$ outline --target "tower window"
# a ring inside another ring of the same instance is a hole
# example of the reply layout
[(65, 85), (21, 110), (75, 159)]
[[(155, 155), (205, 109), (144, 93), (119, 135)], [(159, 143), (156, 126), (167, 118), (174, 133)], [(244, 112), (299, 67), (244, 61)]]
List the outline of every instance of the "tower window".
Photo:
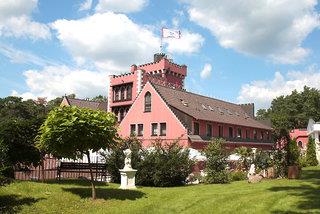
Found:
[(147, 112), (151, 112), (151, 93), (150, 92), (146, 92), (145, 97), (145, 107), (144, 111)]

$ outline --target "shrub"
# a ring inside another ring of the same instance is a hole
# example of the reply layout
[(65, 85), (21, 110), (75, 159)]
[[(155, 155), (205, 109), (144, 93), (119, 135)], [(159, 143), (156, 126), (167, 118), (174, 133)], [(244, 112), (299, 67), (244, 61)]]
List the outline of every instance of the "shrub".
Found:
[(179, 144), (179, 140), (171, 143), (166, 143), (160, 140), (156, 140), (153, 145), (154, 146), (153, 150), (143, 152), (143, 160), (140, 165), (141, 172), (139, 177), (137, 176), (138, 183), (142, 185), (157, 186), (161, 187), (170, 186), (175, 186), (184, 184), (185, 180), (192, 171), (192, 167), (193, 163), (189, 158), (189, 150), (182, 148)]
[(120, 174), (119, 169), (122, 169), (124, 165), (124, 157), (123, 150), (129, 148), (132, 150), (132, 167), (138, 170), (136, 174), (136, 182), (138, 185), (151, 186), (157, 186), (161, 187), (182, 185), (192, 170), (193, 163), (189, 158), (189, 150), (181, 148), (178, 141), (173, 142), (169, 144), (159, 140), (153, 143), (153, 149), (142, 149), (140, 141), (134, 138), (130, 138), (121, 142), (114, 148), (105, 155), (108, 173), (110, 173), (112, 181), (119, 183), (120, 181)]
[(286, 154), (287, 152), (280, 149), (275, 149), (277, 150), (274, 150), (272, 155), (273, 157), (273, 163), (275, 170), (275, 176), (278, 177), (286, 177), (287, 173), (287, 167)]
[(242, 169), (243, 168), (246, 170), (248, 170), (251, 164), (253, 156), (252, 149), (247, 147), (242, 146), (240, 147), (239, 147), (235, 149), (235, 153), (240, 156), (240, 160), (239, 160), (241, 164), (240, 168)]
[(286, 148), (287, 148), (287, 164), (288, 166), (299, 165), (299, 162), (300, 152), (295, 139), (289, 141)]
[(213, 139), (209, 144), (205, 150), (204, 152), (207, 159), (205, 170), (206, 175), (205, 178), (205, 183), (229, 183), (230, 181), (229, 174), (227, 170), (226, 169), (227, 163), (227, 159), (228, 155), (226, 151), (223, 147), (223, 143), (225, 143), (225, 140), (221, 139)]
[[(136, 169), (138, 168), (141, 161), (141, 144), (139, 140), (135, 138), (128, 138), (120, 141), (120, 142), (107, 152), (100, 154), (104, 156), (106, 162), (107, 170), (111, 177), (111, 181), (115, 183), (120, 183), (120, 174), (119, 169), (122, 169), (124, 166), (124, 162), (125, 156), (123, 152), (126, 149), (130, 148), (132, 152), (131, 155), (131, 160), (132, 166), (135, 170)], [(140, 172), (138, 170), (137, 175), (138, 176)]]
[(247, 173), (242, 171), (233, 171), (231, 172), (230, 173), (230, 179), (233, 181), (237, 181), (246, 180), (247, 178)]
[(272, 162), (269, 152), (262, 150), (257, 150), (255, 159), (254, 161), (257, 168), (257, 169), (262, 170), (264, 170), (271, 166), (272, 166)]
[(309, 166), (314, 166), (318, 165), (318, 161), (316, 155), (315, 140), (313, 138), (309, 137), (307, 148), (306, 155), (306, 164)]

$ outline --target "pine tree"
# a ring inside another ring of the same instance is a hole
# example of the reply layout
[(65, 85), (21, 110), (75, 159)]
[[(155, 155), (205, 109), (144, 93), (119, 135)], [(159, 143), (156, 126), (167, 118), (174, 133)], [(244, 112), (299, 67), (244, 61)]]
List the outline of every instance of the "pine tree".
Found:
[(318, 161), (316, 157), (315, 142), (315, 140), (311, 137), (309, 137), (307, 148), (306, 157), (307, 162), (308, 166), (314, 166), (318, 165)]

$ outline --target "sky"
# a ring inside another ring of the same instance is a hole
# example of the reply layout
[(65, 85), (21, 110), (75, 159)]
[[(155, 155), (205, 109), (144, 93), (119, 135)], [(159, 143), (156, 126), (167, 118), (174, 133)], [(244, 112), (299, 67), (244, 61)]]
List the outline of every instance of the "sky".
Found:
[(255, 103), (256, 109), (269, 107), (272, 100), (278, 96), (290, 94), (293, 89), (301, 91), (305, 85), (320, 89), (320, 57), (319, 6), (316, 0), (270, 0), (266, 1), (242, 0), (123, 0), (0, 0), (0, 97), (12, 96), (20, 96), (25, 99), (41, 97), (45, 97), (49, 100), (59, 96), (74, 93), (79, 98), (88, 98), (100, 95), (107, 95), (108, 85), (108, 75), (126, 73), (130, 71), (130, 65), (152, 62), (154, 53), (160, 52), (160, 42), (161, 28), (181, 30), (181, 39), (163, 39), (163, 50), (175, 63), (188, 65), (188, 72), (185, 84), (186, 90), (235, 103)]

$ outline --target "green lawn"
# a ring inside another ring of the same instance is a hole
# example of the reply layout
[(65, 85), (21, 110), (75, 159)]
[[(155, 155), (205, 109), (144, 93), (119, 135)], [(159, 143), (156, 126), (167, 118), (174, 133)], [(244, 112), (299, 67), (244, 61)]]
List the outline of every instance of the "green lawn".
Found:
[(299, 180), (278, 179), (274, 180), (264, 180), (260, 183), (256, 184), (249, 184), (245, 181), (235, 182), (223, 185), (199, 185), (170, 188), (160, 188), (140, 187), (136, 190), (129, 191), (119, 190), (117, 184), (100, 184), (97, 188), (97, 195), (99, 199), (93, 201), (90, 199), (91, 191), (89, 184), (85, 181), (78, 181), (70, 180), (68, 181), (44, 183), (30, 182), (16, 182), (8, 186), (0, 188), (0, 214), (4, 211), (8, 213), (18, 212), (25, 213), (135, 213), (313, 213), (320, 213), (320, 167), (310, 167), (303, 170), (302, 178)]

